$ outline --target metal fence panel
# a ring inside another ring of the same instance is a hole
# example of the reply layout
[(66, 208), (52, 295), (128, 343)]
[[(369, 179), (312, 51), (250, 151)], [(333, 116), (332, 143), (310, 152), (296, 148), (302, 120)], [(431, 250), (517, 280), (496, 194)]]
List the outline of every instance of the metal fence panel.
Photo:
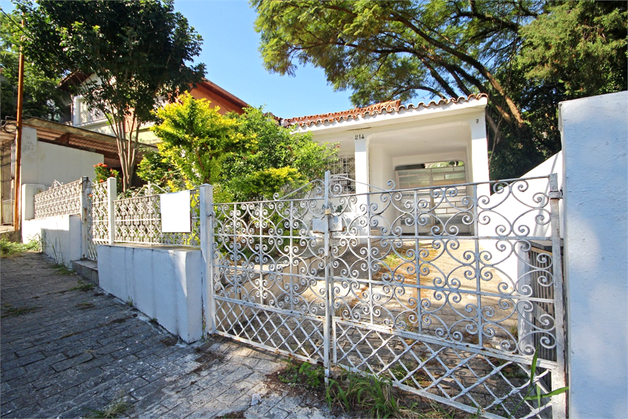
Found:
[[(533, 355), (538, 351), (537, 382), (545, 393), (564, 385), (561, 256), (544, 252), (542, 264), (530, 260), (529, 252), (536, 240), (559, 241), (555, 200), (558, 196), (545, 178), (373, 192), (365, 194), (347, 194), (343, 183), (329, 178), (311, 184), (306, 197), (259, 202), (215, 205), (213, 250), (216, 332), (325, 366), (337, 365), (360, 373), (375, 374), (390, 380), (399, 387), (476, 414), (479, 410), (485, 417), (540, 416), (551, 411), (558, 417), (564, 414), (564, 399), (552, 408), (547, 398), (541, 406), (523, 398), (529, 383)], [(538, 291), (552, 287), (553, 293)]]

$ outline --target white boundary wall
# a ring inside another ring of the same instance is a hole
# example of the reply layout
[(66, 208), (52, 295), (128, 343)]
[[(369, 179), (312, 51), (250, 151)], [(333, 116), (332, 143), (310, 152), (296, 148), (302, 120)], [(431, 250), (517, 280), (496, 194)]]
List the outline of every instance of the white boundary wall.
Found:
[(41, 240), (43, 245), (42, 252), (53, 258), (56, 262), (64, 265), (70, 267), (72, 261), (80, 260), (82, 256), (82, 227), (80, 215), (64, 215), (39, 219), (23, 220), (22, 229), (22, 236), (23, 242), (27, 242), (31, 240)]
[(107, 292), (125, 301), (131, 302), (138, 309), (149, 317), (154, 318), (168, 331), (179, 336), (188, 343), (201, 339), (203, 330), (202, 299), (202, 273), (204, 268), (200, 250), (192, 248), (152, 247), (136, 245), (98, 245), (99, 286)]
[(564, 188), (566, 289), (568, 316), (569, 418), (625, 418), (628, 411), (628, 338), (626, 322), (628, 318), (628, 131), (628, 91), (562, 102), (559, 106), (565, 169)]

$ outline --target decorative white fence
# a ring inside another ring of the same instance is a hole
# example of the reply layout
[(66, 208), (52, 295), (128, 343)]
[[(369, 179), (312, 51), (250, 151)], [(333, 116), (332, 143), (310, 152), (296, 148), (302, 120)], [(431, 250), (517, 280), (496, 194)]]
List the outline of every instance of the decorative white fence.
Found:
[[(129, 198), (115, 199), (115, 179), (91, 187), (88, 209), (91, 228), (89, 236), (93, 244), (128, 243), (200, 247), (207, 274), (186, 273), (197, 281), (207, 280), (204, 313), (208, 333), (216, 333), (310, 362), (322, 362), (328, 375), (334, 365), (357, 373), (380, 375), (402, 389), (487, 417), (544, 417), (548, 412), (559, 418), (565, 412), (565, 396), (557, 396), (538, 405), (525, 399), (535, 352), (538, 356), (536, 382), (546, 393), (565, 385), (562, 268), (557, 208), (560, 197), (555, 178), (518, 179), (480, 184), (465, 184), (417, 189), (395, 189), (356, 194), (328, 173), (324, 181), (316, 181), (287, 198), (256, 202), (214, 203), (210, 186), (175, 194), (158, 194), (149, 186)], [(166, 221), (182, 217), (189, 231), (174, 233)], [(535, 252), (538, 241), (551, 243), (550, 251)], [(546, 188), (531, 187), (540, 181)], [(171, 198), (181, 198), (172, 206)]]
[(162, 231), (162, 218), (160, 206), (160, 190), (154, 186), (147, 185), (128, 198), (116, 199), (116, 186), (115, 179), (111, 178), (104, 182), (90, 182), (85, 178), (65, 184), (55, 182), (50, 189), (35, 195), (35, 218), (39, 219), (67, 215), (81, 215), (83, 249), (83, 257), (95, 261), (97, 260), (97, 246), (102, 244), (127, 243), (200, 247), (199, 189), (189, 190), (190, 202), (190, 232), (175, 233)]
[(82, 209), (83, 187), (84, 180), (80, 179), (69, 183), (63, 184), (55, 180), (52, 185), (48, 190), (39, 193), (35, 195), (35, 219), (41, 219), (55, 216), (80, 214)]
[(115, 228), (114, 242), (123, 243), (152, 244), (183, 246), (200, 246), (199, 230), (200, 226), (199, 211), (199, 189), (190, 190), (189, 199), (191, 232), (162, 232), (162, 223), (161, 198), (162, 194), (153, 186), (148, 185), (129, 198), (118, 199), (114, 203), (115, 218), (114, 222)]

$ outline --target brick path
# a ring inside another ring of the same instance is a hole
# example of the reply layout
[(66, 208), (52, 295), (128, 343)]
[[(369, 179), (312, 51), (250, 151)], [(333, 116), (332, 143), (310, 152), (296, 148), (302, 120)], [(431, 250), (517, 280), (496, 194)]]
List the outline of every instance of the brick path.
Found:
[[(209, 418), (240, 411), (246, 417), (286, 418), (309, 417), (330, 417), (329, 412), (324, 405), (309, 403), (305, 396), (280, 394), (269, 386), (265, 375), (279, 370), (285, 365), (279, 357), (226, 339), (214, 338), (192, 345), (177, 343), (176, 339), (151, 322), (138, 311), (98, 289), (83, 291), (76, 289), (79, 276), (54, 269), (51, 261), (41, 254), (27, 253), (13, 258), (0, 260), (2, 317), (0, 351), (1, 376), (0, 413), (2, 417), (32, 418), (47, 417), (71, 418), (92, 414), (118, 400), (124, 400), (132, 405), (123, 415), (144, 418)], [(250, 406), (259, 395), (261, 402)]]

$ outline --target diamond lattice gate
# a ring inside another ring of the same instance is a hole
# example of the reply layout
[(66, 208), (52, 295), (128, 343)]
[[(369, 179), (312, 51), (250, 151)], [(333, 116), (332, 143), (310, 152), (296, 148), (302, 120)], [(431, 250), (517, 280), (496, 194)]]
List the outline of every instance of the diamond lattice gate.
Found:
[(538, 356), (535, 381), (544, 394), (564, 386), (564, 347), (562, 281), (558, 213), (559, 194), (553, 177), (440, 187), (344, 194), (347, 179), (331, 179), (328, 174), (325, 182), (319, 180), (285, 198), (270, 201), (214, 205), (211, 245), (213, 289), (210, 311), (212, 331), (307, 361), (323, 363), (328, 374), (333, 366), (390, 379), (398, 387), (474, 413), (498, 417), (565, 416), (564, 395), (543, 399), (541, 406), (525, 398), (535, 351)]

